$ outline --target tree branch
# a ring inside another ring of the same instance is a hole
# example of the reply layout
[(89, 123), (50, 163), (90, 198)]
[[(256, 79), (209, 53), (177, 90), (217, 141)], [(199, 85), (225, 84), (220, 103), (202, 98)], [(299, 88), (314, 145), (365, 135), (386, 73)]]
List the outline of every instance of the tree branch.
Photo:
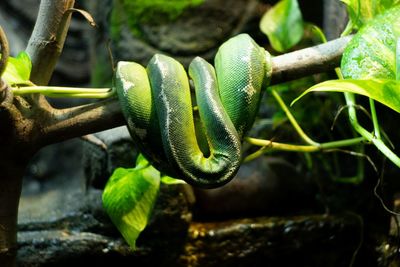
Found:
[(350, 40), (351, 40), (352, 36), (346, 36), (323, 44), (274, 57), (272, 59), (272, 72), (271, 84), (276, 84), (292, 80), (313, 74), (320, 73), (332, 70), (340, 65), (340, 61), (344, 50)]
[[(47, 144), (63, 141), (69, 138), (76, 137), (122, 125), (125, 124), (117, 98), (111, 99), (93, 104), (61, 110), (55, 110), (55, 115), (53, 119), (48, 121), (48, 123), (43, 130), (43, 137)], [(346, 37), (331, 41), (327, 43), (313, 47), (300, 50), (272, 58), (273, 70), (271, 83), (276, 84), (280, 82), (291, 80), (305, 76), (328, 71), (333, 69), (338, 66), (344, 49), (351, 37)]]
[(44, 145), (46, 145), (62, 141), (75, 137), (77, 137), (96, 132), (124, 125), (125, 123), (117, 98), (111, 98), (109, 99), (91, 104), (60, 110), (55, 109), (52, 119), (48, 120), (48, 124), (42, 129), (42, 134), (41, 139)]
[(51, 77), (62, 50), (70, 23), (71, 13), (67, 13), (65, 12), (74, 6), (74, 0), (41, 0), (38, 16), (37, 20), (26, 50), (30, 56), (32, 61), (32, 66), (31, 81), (38, 85), (47, 85)]

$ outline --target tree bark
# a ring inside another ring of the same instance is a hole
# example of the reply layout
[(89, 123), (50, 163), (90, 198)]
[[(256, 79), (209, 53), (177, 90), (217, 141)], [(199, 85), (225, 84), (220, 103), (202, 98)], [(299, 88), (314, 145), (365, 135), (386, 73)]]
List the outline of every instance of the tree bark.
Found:
[(307, 76), (313, 74), (320, 73), (332, 70), (340, 65), (341, 58), (344, 50), (350, 40), (351, 40), (352, 36), (347, 36), (319, 45), (303, 49), (275, 57), (272, 60), (272, 71), (271, 84), (276, 84)]
[[(13, 98), (10, 90), (7, 86), (4, 90), (5, 96), (2, 102), (0, 102), (0, 120), (1, 124), (0, 131), (0, 218), (0, 263), (2, 267), (15, 266), (16, 248), (18, 206), (20, 197), (22, 180), (26, 166), (29, 160), (38, 147), (35, 141), (36, 137), (32, 135), (35, 124), (31, 117), (32, 113), (28, 103), (21, 98)], [(35, 114), (37, 109), (33, 109)]]
[(26, 165), (26, 161), (19, 159), (10, 159), (6, 157), (9, 156), (2, 153), (0, 157), (0, 168), (1, 172), (0, 181), (0, 260), (1, 266), (6, 267), (15, 266), (15, 262), (17, 250), (17, 223), (18, 207), (21, 190), (22, 179)]
[(51, 77), (64, 45), (70, 22), (71, 14), (65, 12), (69, 9), (73, 8), (75, 0), (41, 0), (37, 20), (26, 50), (31, 57), (32, 63), (31, 81), (39, 85), (47, 85)]
[[(28, 161), (37, 150), (46, 143), (43, 138), (42, 130), (52, 118), (53, 110), (43, 96), (19, 97), (13, 97), (11, 90), (6, 86), (1, 88), (0, 105), (0, 183), (0, 266), (5, 267), (12, 267), (16, 265), (17, 240), (17, 224), (18, 208), (21, 191), (22, 180)], [(70, 20), (70, 15), (65, 15), (67, 10), (73, 7), (75, 0), (62, 0), (58, 1), (48, 0), (42, 0), (36, 25), (26, 50), (32, 59), (32, 67), (31, 80), (40, 85), (46, 85), (50, 79), (64, 43)], [(1, 68), (5, 65), (3, 60)]]

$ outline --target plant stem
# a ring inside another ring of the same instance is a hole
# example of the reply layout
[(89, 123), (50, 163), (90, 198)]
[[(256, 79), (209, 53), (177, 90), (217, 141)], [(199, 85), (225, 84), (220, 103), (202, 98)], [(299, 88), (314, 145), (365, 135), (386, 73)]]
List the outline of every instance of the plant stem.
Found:
[(291, 123), (295, 130), (304, 141), (308, 144), (314, 146), (318, 146), (321, 145), (317, 142), (316, 142), (309, 137), (305, 133), (297, 122), (296, 120), (284, 102), (280, 96), (276, 91), (277, 90), (272, 89), (272, 94), (282, 109), (285, 113), (287, 117)]
[(83, 88), (67, 87), (45, 86), (26, 86), (28, 87), (13, 88), (13, 95), (19, 95), (32, 94), (39, 93), (51, 97), (58, 97), (79, 98), (106, 98), (110, 97), (114, 95), (114, 90), (110, 88)]
[[(371, 107), (371, 100), (370, 103), (372, 116), (372, 120), (374, 125), (374, 134), (372, 134), (359, 124), (358, 121), (355, 106), (356, 106), (355, 97), (352, 93), (345, 92), (344, 94), (346, 103), (348, 107), (349, 120), (354, 130), (358, 133), (368, 141), (373, 143), (383, 154), (397, 166), (400, 167), (400, 158), (392, 151), (388, 148), (381, 138), (380, 133), (380, 129), (378, 122), (374, 102)], [(341, 72), (340, 68), (335, 68), (336, 73), (339, 79), (343, 79), (343, 76)]]
[(252, 154), (251, 154), (244, 159), (245, 162), (249, 161), (258, 157), (267, 151), (271, 151), (275, 150), (297, 152), (309, 153), (316, 152), (320, 152), (320, 151), (332, 149), (359, 144), (367, 140), (363, 137), (359, 137), (323, 143), (318, 143), (318, 145), (299, 145), (287, 144), (275, 142), (268, 140), (259, 139), (255, 138), (247, 137), (244, 140), (253, 145), (259, 146), (263, 147)]
[(381, 139), (380, 128), (376, 111), (375, 104), (374, 100), (371, 98), (369, 98), (370, 108), (371, 114), (374, 130), (374, 134), (377, 139)]

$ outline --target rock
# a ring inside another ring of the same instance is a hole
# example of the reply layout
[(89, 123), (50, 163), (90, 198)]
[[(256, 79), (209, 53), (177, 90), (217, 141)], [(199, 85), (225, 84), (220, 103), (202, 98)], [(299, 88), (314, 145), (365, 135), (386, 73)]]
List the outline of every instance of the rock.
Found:
[(100, 266), (108, 266), (112, 265), (127, 266), (133, 262), (150, 266), (158, 266), (162, 263), (174, 265), (180, 255), (185, 243), (185, 239), (191, 219), (191, 215), (188, 203), (186, 199), (182, 185), (161, 185), (160, 195), (154, 209), (154, 213), (148, 226), (139, 238), (137, 244), (137, 250), (133, 252), (122, 238), (102, 208), (101, 197), (102, 191), (91, 189), (87, 192), (81, 188), (72, 187), (68, 188), (59, 185), (49, 188), (48, 192), (36, 196), (22, 197), (18, 225), (18, 254), (17, 258), (18, 266), (70, 266), (75, 263), (79, 266), (86, 264)]
[(86, 179), (89, 185), (102, 189), (116, 167), (120, 167), (131, 168), (135, 166), (136, 158), (138, 154), (138, 150), (136, 149), (127, 129), (126, 125), (94, 134), (93, 137), (101, 143), (86, 142), (84, 145), (83, 161)]
[[(111, 79), (111, 65), (107, 65), (109, 58), (105, 46), (107, 38), (111, 38), (113, 56), (116, 62), (122, 60), (135, 61), (145, 66), (152, 56), (157, 53), (167, 54), (175, 58), (185, 66), (196, 56), (200, 56), (208, 60), (212, 60), (215, 53), (220, 44), (230, 37), (245, 30), (255, 17), (259, 17), (261, 5), (255, 0), (231, 0), (227, 1), (219, 0), (206, 0), (200, 5), (187, 9), (174, 19), (168, 20), (162, 20), (162, 23), (155, 23), (155, 20), (140, 21), (138, 26), (132, 29), (128, 18), (133, 14), (126, 14), (126, 9), (122, 8), (117, 9), (119, 1), (114, 1), (115, 7), (110, 0), (102, 0), (91, 3), (90, 10), (99, 24), (100, 31), (96, 32), (92, 39), (93, 60), (94, 68), (92, 78), (96, 86), (100, 86)], [(117, 23), (111, 21), (113, 16), (121, 20)], [(120, 12), (116, 16), (115, 12)]]
[[(23, 194), (20, 201), (18, 228), (18, 266), (66, 266), (87, 264), (92, 265), (109, 266), (118, 262), (118, 266), (128, 266), (129, 262), (142, 263), (149, 266), (163, 262), (173, 267), (183, 249), (189, 225), (192, 219), (190, 204), (186, 197), (187, 185), (161, 185), (160, 192), (149, 224), (137, 241), (137, 249), (134, 253), (125, 242), (102, 208), (102, 190), (95, 189), (86, 183), (84, 178), (82, 174), (54, 179), (39, 179), (34, 183), (27, 180), (24, 184)], [(136, 150), (132, 148), (132, 142), (124, 126), (96, 134), (107, 148), (91, 143), (85, 143), (86, 163), (86, 171), (94, 181), (100, 177), (106, 177), (117, 166), (126, 165), (133, 166)], [(70, 163), (67, 159), (61, 162)], [(50, 154), (49, 157), (57, 157)]]
[(238, 173), (232, 181), (220, 188), (204, 190), (205, 189), (194, 189), (196, 200), (196, 216), (203, 218), (233, 218), (249, 216), (282, 215), (286, 215), (300, 212), (306, 210), (312, 210), (314, 204), (315, 188), (315, 184), (305, 176), (298, 172), (293, 165), (282, 159), (270, 157), (262, 157), (242, 165)]
[(84, 232), (77, 232), (66, 230), (44, 230), (40, 231), (26, 231), (19, 233), (18, 238), (19, 245), (18, 252), (18, 266), (24, 267), (47, 266), (70, 266), (72, 265), (83, 266), (87, 265), (106, 266), (111, 264), (116, 261), (121, 262), (125, 256), (125, 261), (133, 254), (122, 240), (117, 240), (102, 235)]
[(192, 223), (189, 230), (188, 239), (184, 254), (180, 259), (183, 266), (200, 266), (204, 267), (211, 266), (323, 266), (330, 267), (348, 266), (359, 241), (359, 222), (357, 216), (336, 216), (310, 215), (308, 216), (278, 218), (280, 217), (262, 217), (251, 219), (245, 219), (212, 223)]

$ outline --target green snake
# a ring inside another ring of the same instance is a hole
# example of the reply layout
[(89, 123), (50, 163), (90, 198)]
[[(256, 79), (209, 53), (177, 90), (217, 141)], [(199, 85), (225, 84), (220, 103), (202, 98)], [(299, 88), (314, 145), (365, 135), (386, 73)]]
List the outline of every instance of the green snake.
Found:
[(243, 137), (253, 124), (259, 105), (263, 86), (268, 84), (271, 73), (270, 54), (258, 45), (248, 34), (240, 34), (228, 40), (220, 46), (215, 58), (215, 68), (200, 57), (196, 57), (190, 64), (188, 72), (195, 89), (195, 101), (193, 105), (190, 89), (190, 81), (182, 65), (173, 58), (159, 54), (154, 55), (148, 64), (146, 69), (138, 63), (122, 61), (118, 63), (114, 80), (114, 84), (128, 128), (132, 137), (145, 157), (160, 171), (171, 176), (183, 179), (190, 184), (207, 188), (217, 187), (230, 181), (239, 169), (242, 156), (241, 145)]

